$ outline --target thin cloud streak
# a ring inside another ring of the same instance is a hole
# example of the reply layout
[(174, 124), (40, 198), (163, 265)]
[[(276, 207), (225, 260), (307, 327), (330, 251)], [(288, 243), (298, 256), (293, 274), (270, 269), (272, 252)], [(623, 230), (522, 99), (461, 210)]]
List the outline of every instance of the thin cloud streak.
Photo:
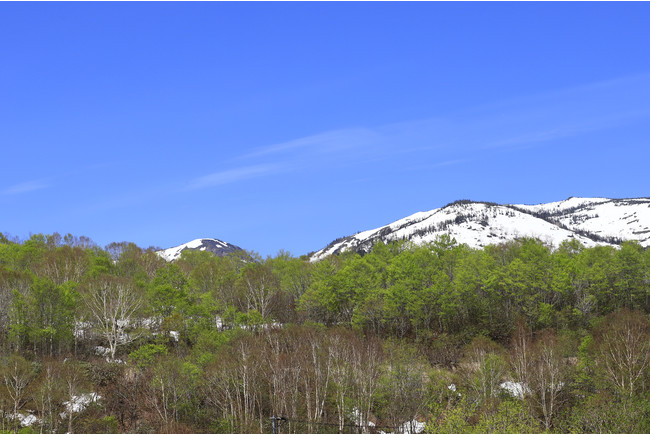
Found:
[(259, 148), (250, 153), (244, 155), (239, 158), (246, 159), (257, 158), (285, 153), (291, 151), (302, 150), (320, 153), (330, 153), (366, 145), (373, 143), (381, 138), (379, 134), (371, 129), (363, 128), (351, 128), (347, 129), (335, 130), (296, 139), (281, 143)]
[[(541, 107), (550, 104), (560, 105), (565, 102), (580, 101), (587, 96), (594, 97), (614, 96), (615, 100), (623, 98), (630, 98), (639, 102), (646, 101), (650, 88), (650, 73), (641, 73), (633, 75), (623, 76), (600, 81), (584, 83), (569, 87), (553, 89), (543, 92), (521, 95), (476, 105), (459, 111), (457, 115), (476, 115), (489, 112), (498, 112), (524, 106), (533, 107)], [(611, 104), (611, 101), (599, 101), (605, 105)], [(611, 109), (612, 113), (617, 110)]]
[(549, 128), (545, 129), (542, 127), (537, 130), (488, 143), (481, 147), (485, 149), (515, 147), (520, 145), (524, 145), (536, 143), (549, 142), (553, 140), (571, 137), (625, 125), (641, 119), (650, 117), (650, 110), (637, 110), (628, 112), (607, 114), (591, 118), (584, 122), (571, 123), (569, 119), (564, 123), (549, 124)]
[(8, 187), (0, 192), (0, 195), (4, 196), (17, 195), (28, 193), (38, 190), (44, 189), (50, 187), (45, 181), (41, 180), (34, 180), (23, 183), (18, 184)]
[(318, 161), (325, 154), (338, 154), (340, 161), (350, 160), (357, 162), (389, 158), (405, 153), (416, 153), (419, 149), (425, 156), (435, 150), (456, 148), (466, 151), (535, 144), (539, 145), (563, 138), (576, 136), (640, 121), (650, 116), (646, 95), (650, 97), (650, 74), (640, 74), (634, 76), (617, 78), (518, 98), (453, 113), (443, 117), (399, 122), (372, 128), (350, 128), (321, 133), (262, 148), (244, 157), (249, 158), (261, 158), (281, 154), (294, 154), (288, 157), (304, 160), (312, 158)]
[(281, 171), (281, 167), (274, 165), (253, 165), (217, 172), (197, 178), (191, 181), (185, 190), (194, 190), (234, 183), (264, 176)]
[(538, 131), (493, 142), (487, 144), (481, 147), (484, 149), (505, 148), (544, 142), (578, 135), (582, 133), (586, 133), (599, 130), (603, 128), (602, 126), (591, 125), (593, 126), (572, 126), (560, 127), (545, 131)]
[(440, 169), (448, 167), (466, 163), (471, 160), (465, 159), (455, 159), (453, 160), (449, 160), (434, 162), (430, 164), (411, 166), (405, 167), (401, 170), (402, 172), (417, 171), (436, 169)]
[(206, 175), (190, 181), (185, 190), (193, 190), (229, 184), (270, 175), (279, 175), (298, 170), (313, 173), (317, 171), (350, 170), (358, 171), (375, 164), (387, 162), (394, 166), (413, 167), (412, 162), (418, 162), (418, 167), (429, 168), (458, 164), (465, 161), (469, 155), (480, 158), (479, 154), (497, 149), (514, 152), (529, 148), (549, 145), (556, 141), (643, 121), (650, 117), (646, 94), (650, 94), (650, 74), (624, 77), (547, 92), (476, 107), (439, 117), (391, 123), (374, 127), (353, 127), (327, 131), (257, 148), (230, 161), (234, 168)]

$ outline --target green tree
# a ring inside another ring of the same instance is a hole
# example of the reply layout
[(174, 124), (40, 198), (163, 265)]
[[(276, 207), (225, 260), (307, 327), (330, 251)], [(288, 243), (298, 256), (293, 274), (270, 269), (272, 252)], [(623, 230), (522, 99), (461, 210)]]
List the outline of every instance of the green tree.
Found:
[(162, 319), (170, 316), (175, 311), (184, 312), (189, 303), (188, 290), (188, 279), (185, 273), (181, 269), (178, 264), (171, 263), (157, 270), (156, 275), (150, 285), (147, 292), (147, 296), (149, 307), (154, 315)]
[(616, 281), (614, 288), (617, 297), (616, 308), (625, 307), (629, 309), (636, 309), (643, 308), (648, 299), (648, 294), (650, 291), (650, 272), (645, 261), (643, 248), (638, 242), (634, 241), (623, 242), (620, 249), (616, 253)]
[(50, 280), (45, 278), (36, 278), (31, 286), (26, 300), (21, 300), (19, 304), (21, 308), (27, 307), (28, 311), (25, 315), (29, 318), (28, 323), (28, 335), (35, 349), (52, 356), (56, 351), (60, 352), (65, 346), (73, 341), (75, 310), (77, 294), (75, 287), (76, 283), (70, 281), (66, 284), (56, 285)]

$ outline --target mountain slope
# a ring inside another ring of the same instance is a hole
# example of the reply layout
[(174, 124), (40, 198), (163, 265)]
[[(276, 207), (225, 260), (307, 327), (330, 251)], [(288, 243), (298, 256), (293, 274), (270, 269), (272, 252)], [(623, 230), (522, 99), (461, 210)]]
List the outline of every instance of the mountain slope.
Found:
[(531, 212), (535, 215), (566, 227), (577, 233), (583, 233), (595, 240), (617, 243), (626, 240), (638, 240), (643, 247), (650, 247), (650, 198), (627, 199), (585, 198), (570, 198), (564, 201), (537, 205), (514, 205), (519, 209)]
[(217, 239), (205, 238), (200, 238), (184, 244), (166, 249), (156, 252), (159, 256), (168, 261), (172, 261), (180, 258), (183, 250), (190, 249), (194, 249), (202, 251), (209, 251), (218, 256), (225, 256), (233, 252), (244, 251), (239, 247)]
[(535, 237), (555, 246), (568, 239), (576, 239), (588, 247), (599, 245), (614, 245), (623, 240), (638, 240), (645, 247), (650, 246), (650, 199), (570, 198), (564, 201), (535, 205), (503, 205), (485, 202), (459, 201), (438, 209), (417, 213), (387, 225), (336, 240), (310, 257), (313, 261), (348, 250), (367, 253), (377, 241), (387, 242), (404, 239), (420, 244), (434, 241), (439, 235), (448, 234), (459, 242), (477, 248), (499, 243), (522, 237)]

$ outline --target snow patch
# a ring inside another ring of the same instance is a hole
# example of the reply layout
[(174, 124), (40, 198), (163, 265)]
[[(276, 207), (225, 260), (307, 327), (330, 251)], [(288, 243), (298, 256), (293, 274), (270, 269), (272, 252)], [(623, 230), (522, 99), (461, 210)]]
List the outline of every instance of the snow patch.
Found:
[(361, 427), (374, 427), (375, 425), (376, 424), (371, 421), (366, 421), (363, 416), (363, 415), (359, 410), (357, 407), (353, 408), (351, 413), (351, 417), (354, 421), (355, 425)]
[(77, 413), (82, 411), (86, 408), (92, 403), (94, 403), (101, 399), (101, 396), (94, 392), (90, 392), (92, 393), (87, 393), (73, 396), (71, 400), (63, 403), (65, 411), (59, 414), (61, 418), (66, 418), (69, 413)]
[(460, 397), (461, 395), (462, 397), (461, 393), (457, 392), (457, 390), (456, 385), (453, 383), (446, 387), (451, 391), (454, 392), (456, 392), (456, 395)]
[(527, 385), (517, 382), (507, 381), (500, 384), (500, 388), (506, 391), (516, 398), (523, 399), (525, 394), (529, 393), (530, 391)]
[[(403, 423), (398, 429), (395, 433), (406, 434), (418, 434), (424, 432), (426, 426), (426, 422), (419, 422), (415, 419), (408, 422)], [(380, 431), (380, 434), (396, 434), (394, 433), (388, 433), (384, 431)]]
[(95, 355), (102, 356), (109, 356), (111, 351), (110, 348), (102, 346), (96, 346), (95, 345), (94, 350)]
[[(26, 427), (31, 426), (41, 421), (39, 418), (32, 414), (27, 414), (17, 413), (16, 418), (22, 427)], [(5, 417), (10, 420), (14, 420), (14, 415), (9, 413), (5, 413)]]

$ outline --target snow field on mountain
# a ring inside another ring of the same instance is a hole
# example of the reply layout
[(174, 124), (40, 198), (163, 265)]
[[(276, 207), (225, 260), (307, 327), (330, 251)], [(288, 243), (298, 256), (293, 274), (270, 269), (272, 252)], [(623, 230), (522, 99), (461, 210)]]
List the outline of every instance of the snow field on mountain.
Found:
[(169, 262), (175, 260), (179, 258), (184, 250), (189, 249), (197, 249), (204, 251), (208, 248), (206, 245), (207, 242), (213, 242), (222, 248), (226, 248), (233, 247), (227, 243), (217, 239), (209, 238), (200, 238), (181, 245), (156, 252), (162, 258)]
[(566, 200), (536, 205), (503, 205), (466, 201), (453, 203), (444, 207), (425, 212), (419, 212), (379, 228), (365, 231), (337, 240), (311, 256), (311, 261), (317, 261), (331, 254), (348, 250), (369, 251), (374, 243), (379, 241), (388, 242), (405, 239), (418, 244), (432, 242), (441, 235), (445, 234), (472, 248), (481, 248), (491, 244), (497, 244), (523, 237), (534, 237), (556, 248), (565, 240), (576, 239), (586, 247), (601, 245), (615, 245), (616, 240), (638, 240), (644, 248), (650, 246), (650, 199), (645, 198), (631, 199), (579, 198), (574, 197)]

